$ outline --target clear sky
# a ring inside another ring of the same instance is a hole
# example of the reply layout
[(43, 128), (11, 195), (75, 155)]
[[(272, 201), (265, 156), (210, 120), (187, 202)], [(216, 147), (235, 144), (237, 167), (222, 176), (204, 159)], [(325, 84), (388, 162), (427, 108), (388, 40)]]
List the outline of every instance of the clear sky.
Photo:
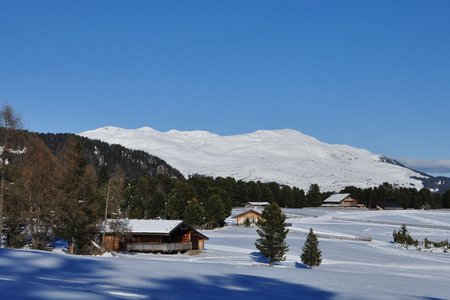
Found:
[(347, 144), (396, 158), (407, 158), (429, 172), (450, 174), (450, 0), (415, 0), (293, 1), (284, 0), (162, 1), (140, 0), (126, 1), (0, 0), (0, 103), (10, 103), (21, 114), (27, 129), (42, 132), (80, 132), (108, 125), (130, 128), (149, 126), (158, 130), (206, 130), (225, 135), (251, 132), (258, 129), (295, 129), (329, 143)]

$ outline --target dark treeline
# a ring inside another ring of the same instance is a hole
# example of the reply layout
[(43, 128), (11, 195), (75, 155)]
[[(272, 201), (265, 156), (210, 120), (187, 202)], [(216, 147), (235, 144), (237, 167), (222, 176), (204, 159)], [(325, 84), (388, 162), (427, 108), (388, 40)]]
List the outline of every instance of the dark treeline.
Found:
[[(250, 201), (265, 201), (278, 203), (281, 207), (303, 207), (307, 205), (320, 205), (322, 197), (318, 188), (306, 196), (304, 191), (297, 188), (280, 185), (274, 182), (269, 183), (255, 182), (246, 182), (229, 177), (225, 178), (220, 177), (216, 178), (198, 175), (192, 176), (186, 180), (162, 175), (155, 176), (145, 176), (130, 182), (126, 189), (122, 209), (127, 211), (130, 218), (150, 218), (183, 219), (194, 225), (208, 229), (223, 225), (225, 218), (230, 215), (232, 207), (241, 206)], [(310, 198), (312, 202), (307, 202)]]
[(432, 193), (429, 189), (425, 188), (418, 190), (414, 188), (395, 187), (387, 182), (377, 187), (364, 189), (353, 187), (347, 187), (340, 192), (349, 193), (356, 197), (361, 203), (370, 208), (383, 207), (386, 202), (392, 202), (397, 204), (403, 208), (423, 209), (427, 209), (450, 208), (450, 190), (449, 190), (442, 194), (438, 193)]
[[(211, 177), (196, 175), (186, 180), (175, 179), (165, 176), (143, 177), (130, 183), (127, 189), (127, 194), (124, 207), (129, 211), (131, 217), (140, 218), (184, 218), (184, 212), (190, 199), (195, 198), (201, 205), (207, 202), (209, 198), (213, 196), (221, 201), (227, 213), (231, 207), (241, 206), (250, 201), (266, 201), (272, 203), (277, 203), (280, 207), (291, 208), (314, 207), (320, 206), (324, 200), (333, 193), (327, 192), (321, 192), (318, 184), (312, 184), (307, 192), (301, 189), (280, 184), (273, 182), (267, 183), (237, 180), (233, 178)], [(428, 189), (400, 188), (394, 187), (387, 182), (378, 187), (364, 189), (353, 187), (347, 187), (339, 192), (344, 193), (350, 193), (368, 208), (384, 207), (387, 202), (393, 202), (404, 208), (426, 209), (445, 208), (450, 208), (450, 190), (443, 194), (433, 193)]]

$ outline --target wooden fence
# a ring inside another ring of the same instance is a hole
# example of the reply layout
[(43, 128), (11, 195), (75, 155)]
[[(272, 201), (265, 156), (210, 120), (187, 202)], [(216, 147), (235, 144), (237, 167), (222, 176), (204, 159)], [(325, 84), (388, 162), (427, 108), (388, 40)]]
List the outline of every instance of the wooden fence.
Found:
[(148, 252), (176, 252), (192, 250), (192, 243), (131, 243), (126, 246), (127, 251)]

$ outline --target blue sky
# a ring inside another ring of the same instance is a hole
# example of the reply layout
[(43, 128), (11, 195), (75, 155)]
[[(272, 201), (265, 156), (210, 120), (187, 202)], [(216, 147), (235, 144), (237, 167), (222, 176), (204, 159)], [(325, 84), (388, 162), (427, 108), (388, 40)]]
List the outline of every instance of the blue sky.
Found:
[(152, 1), (148, 0), (120, 1), (60, 1), (6, 1), (0, 0), (0, 103), (12, 104), (21, 114), (27, 129), (42, 132), (80, 132), (108, 125), (130, 128), (149, 126), (161, 131), (172, 129), (187, 130), (200, 129), (226, 135), (250, 132), (259, 129), (293, 128), (329, 143), (347, 144), (396, 158), (408, 158), (410, 163), (421, 163), (421, 169), (436, 173), (450, 173), (450, 17), (450, 0), (399, 1), (255, 1)]

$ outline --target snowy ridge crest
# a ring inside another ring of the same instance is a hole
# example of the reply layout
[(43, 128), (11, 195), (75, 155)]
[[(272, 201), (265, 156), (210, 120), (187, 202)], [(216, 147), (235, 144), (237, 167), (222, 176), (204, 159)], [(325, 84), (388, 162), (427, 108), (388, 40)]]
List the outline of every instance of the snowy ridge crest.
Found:
[(237, 179), (261, 181), (268, 182), (273, 181), (307, 190), (312, 183), (317, 183), (323, 191), (337, 191), (348, 185), (364, 188), (377, 186), (385, 182), (404, 187), (422, 188), (424, 183), (419, 179), (427, 176), (400, 165), (392, 164), (380, 155), (346, 145), (334, 145), (325, 143), (293, 129), (275, 130), (259, 130), (252, 133), (228, 136), (222, 136), (205, 131), (184, 131), (172, 130), (165, 132), (160, 132), (149, 127), (134, 129), (126, 129), (110, 126), (84, 132), (80, 136), (121, 145), (132, 149), (145, 151), (162, 158), (185, 175), (200, 174), (210, 176), (233, 177)]

